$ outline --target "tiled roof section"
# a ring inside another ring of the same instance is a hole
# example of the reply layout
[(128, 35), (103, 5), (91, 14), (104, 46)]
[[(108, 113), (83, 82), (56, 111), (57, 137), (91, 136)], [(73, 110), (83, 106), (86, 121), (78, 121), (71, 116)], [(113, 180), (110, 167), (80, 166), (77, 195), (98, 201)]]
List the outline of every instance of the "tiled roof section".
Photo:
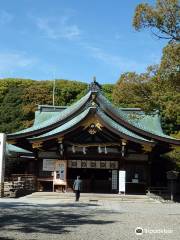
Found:
[[(159, 123), (157, 123), (160, 119), (155, 116), (153, 121), (152, 122), (153, 117), (152, 116), (147, 117), (140, 119), (131, 119), (125, 112), (118, 108), (113, 105), (107, 98), (102, 95), (104, 94), (99, 93), (97, 97), (97, 99), (99, 102), (102, 108), (106, 111), (106, 109), (107, 109), (114, 114), (120, 117), (120, 118), (128, 123), (133, 126), (146, 132), (148, 132), (161, 137), (174, 140), (178, 140), (163, 133), (162, 129), (160, 125), (160, 121)], [(158, 125), (156, 126), (155, 126), (156, 124)], [(103, 106), (104, 104), (104, 108)]]
[(41, 135), (37, 137), (29, 138), (29, 139), (33, 141), (34, 140), (46, 139), (47, 138), (51, 136), (53, 136), (59, 134), (59, 135), (63, 133), (67, 130), (71, 128), (80, 122), (90, 113), (91, 109), (96, 109), (92, 107), (88, 107), (87, 109), (69, 121), (62, 125), (52, 130), (47, 133)]
[[(89, 107), (89, 108), (71, 120), (59, 127), (49, 132), (34, 138), (29, 138), (31, 141), (44, 140), (54, 137), (58, 135), (65, 134), (73, 127), (77, 125), (83, 120), (86, 118), (89, 113), (90, 113), (91, 109), (96, 109), (92, 107)], [(98, 108), (97, 115), (98, 117), (104, 121), (118, 133), (127, 136), (127, 140), (129, 137), (134, 139), (136, 139), (135, 140), (147, 143), (154, 143), (134, 133), (120, 125), (109, 117), (99, 109)]]
[(60, 112), (67, 108), (67, 106), (61, 106), (53, 105), (55, 106), (51, 105), (38, 105), (38, 111), (43, 112)]
[(27, 154), (31, 154), (33, 153), (22, 148), (15, 146), (11, 144), (6, 143), (6, 154), (9, 156), (13, 155), (14, 153)]
[(36, 111), (35, 114), (35, 118), (33, 126), (36, 126), (41, 124), (46, 121), (51, 119), (52, 122), (53, 120), (53, 119), (58, 117), (60, 113), (58, 112), (44, 112)]
[(66, 109), (59, 113), (58, 115), (46, 120), (47, 121), (41, 122), (40, 122), (36, 124), (29, 128), (22, 130), (21, 131), (10, 134), (7, 135), (9, 136), (15, 136), (17, 135), (26, 133), (35, 131), (41, 129), (43, 129), (51, 125), (66, 119), (66, 118), (70, 116), (80, 109), (88, 100), (90, 98), (91, 92), (88, 92), (87, 94), (78, 101), (70, 106)]
[(149, 140), (142, 137), (138, 135), (127, 129), (113, 120), (100, 110), (99, 109), (97, 113), (99, 117), (107, 123), (110, 127), (114, 128), (117, 132), (117, 133), (121, 133), (126, 135), (127, 136), (132, 137), (132, 138), (144, 141), (148, 143), (153, 143), (153, 141), (149, 141)]
[(136, 119), (134, 119), (135, 124), (137, 122), (142, 125), (147, 129), (147, 128), (151, 129), (151, 131), (165, 135), (164, 134), (161, 126), (161, 122), (160, 119), (159, 114), (154, 114), (150, 115), (143, 115)]

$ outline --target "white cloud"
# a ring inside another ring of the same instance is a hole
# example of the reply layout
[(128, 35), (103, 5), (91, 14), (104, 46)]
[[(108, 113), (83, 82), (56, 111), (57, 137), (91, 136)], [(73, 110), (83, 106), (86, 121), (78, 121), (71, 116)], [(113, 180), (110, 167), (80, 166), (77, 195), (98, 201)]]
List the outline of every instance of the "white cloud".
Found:
[(4, 10), (1, 10), (0, 13), (0, 25), (3, 25), (12, 21), (13, 19), (13, 15), (8, 12)]
[(9, 71), (13, 71), (17, 69), (18, 68), (25, 68), (34, 65), (37, 61), (37, 59), (33, 58), (27, 57), (25, 53), (17, 52), (13, 53), (9, 53), (5, 52), (7, 53), (0, 53), (0, 71), (4, 73)]
[(101, 60), (100, 61), (117, 69), (117, 68), (121, 71), (133, 71), (142, 72), (146, 70), (147, 64), (145, 63), (140, 62), (131, 60), (115, 55), (108, 53), (107, 52), (100, 48), (90, 46), (86, 46), (87, 50), (89, 50), (89, 54), (94, 58), (97, 60)]
[(78, 26), (75, 24), (70, 23), (70, 17), (68, 16), (63, 16), (59, 18), (37, 18), (36, 21), (37, 26), (48, 38), (53, 39), (58, 39), (62, 38), (66, 39), (71, 40), (78, 38), (80, 36), (81, 32)]

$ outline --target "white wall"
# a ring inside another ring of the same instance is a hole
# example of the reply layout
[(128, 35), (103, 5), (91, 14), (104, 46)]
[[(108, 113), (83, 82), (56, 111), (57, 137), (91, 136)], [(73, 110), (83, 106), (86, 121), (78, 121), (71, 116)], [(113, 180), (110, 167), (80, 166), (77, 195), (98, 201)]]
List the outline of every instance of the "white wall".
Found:
[(0, 133), (0, 197), (4, 196), (3, 195), (4, 189), (4, 180), (5, 166), (5, 162), (6, 146), (6, 135), (4, 133)]

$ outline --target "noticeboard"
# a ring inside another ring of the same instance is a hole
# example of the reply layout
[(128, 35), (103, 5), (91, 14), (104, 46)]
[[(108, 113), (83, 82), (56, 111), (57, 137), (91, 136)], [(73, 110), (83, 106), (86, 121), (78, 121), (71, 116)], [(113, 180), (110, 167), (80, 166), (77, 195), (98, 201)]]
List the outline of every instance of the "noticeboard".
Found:
[(124, 192), (125, 194), (125, 190), (126, 176), (126, 171), (122, 170), (120, 171), (119, 172), (119, 193)]
[(117, 185), (118, 181), (118, 170), (112, 170), (112, 190), (117, 190), (118, 188), (118, 183)]
[(56, 160), (52, 159), (43, 159), (43, 171), (54, 171), (55, 169), (55, 164)]

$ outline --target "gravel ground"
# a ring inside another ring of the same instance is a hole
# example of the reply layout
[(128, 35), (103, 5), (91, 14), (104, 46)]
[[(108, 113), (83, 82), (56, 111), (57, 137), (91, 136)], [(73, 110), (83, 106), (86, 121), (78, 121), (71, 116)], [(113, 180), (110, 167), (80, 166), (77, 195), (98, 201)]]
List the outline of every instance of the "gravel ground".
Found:
[[(151, 203), (123, 202), (108, 200), (102, 200), (95, 202), (82, 202), (76, 203), (71, 200), (66, 201), (49, 199), (45, 200), (43, 199), (29, 200), (23, 199), (0, 199), (0, 240), (36, 240), (54, 240), (58, 239), (63, 240), (111, 240), (117, 240), (121, 239), (125, 240), (142, 239), (161, 239), (176, 240), (180, 239), (180, 204), (172, 203)], [(143, 230), (143, 235), (136, 235), (134, 229), (140, 226)]]

